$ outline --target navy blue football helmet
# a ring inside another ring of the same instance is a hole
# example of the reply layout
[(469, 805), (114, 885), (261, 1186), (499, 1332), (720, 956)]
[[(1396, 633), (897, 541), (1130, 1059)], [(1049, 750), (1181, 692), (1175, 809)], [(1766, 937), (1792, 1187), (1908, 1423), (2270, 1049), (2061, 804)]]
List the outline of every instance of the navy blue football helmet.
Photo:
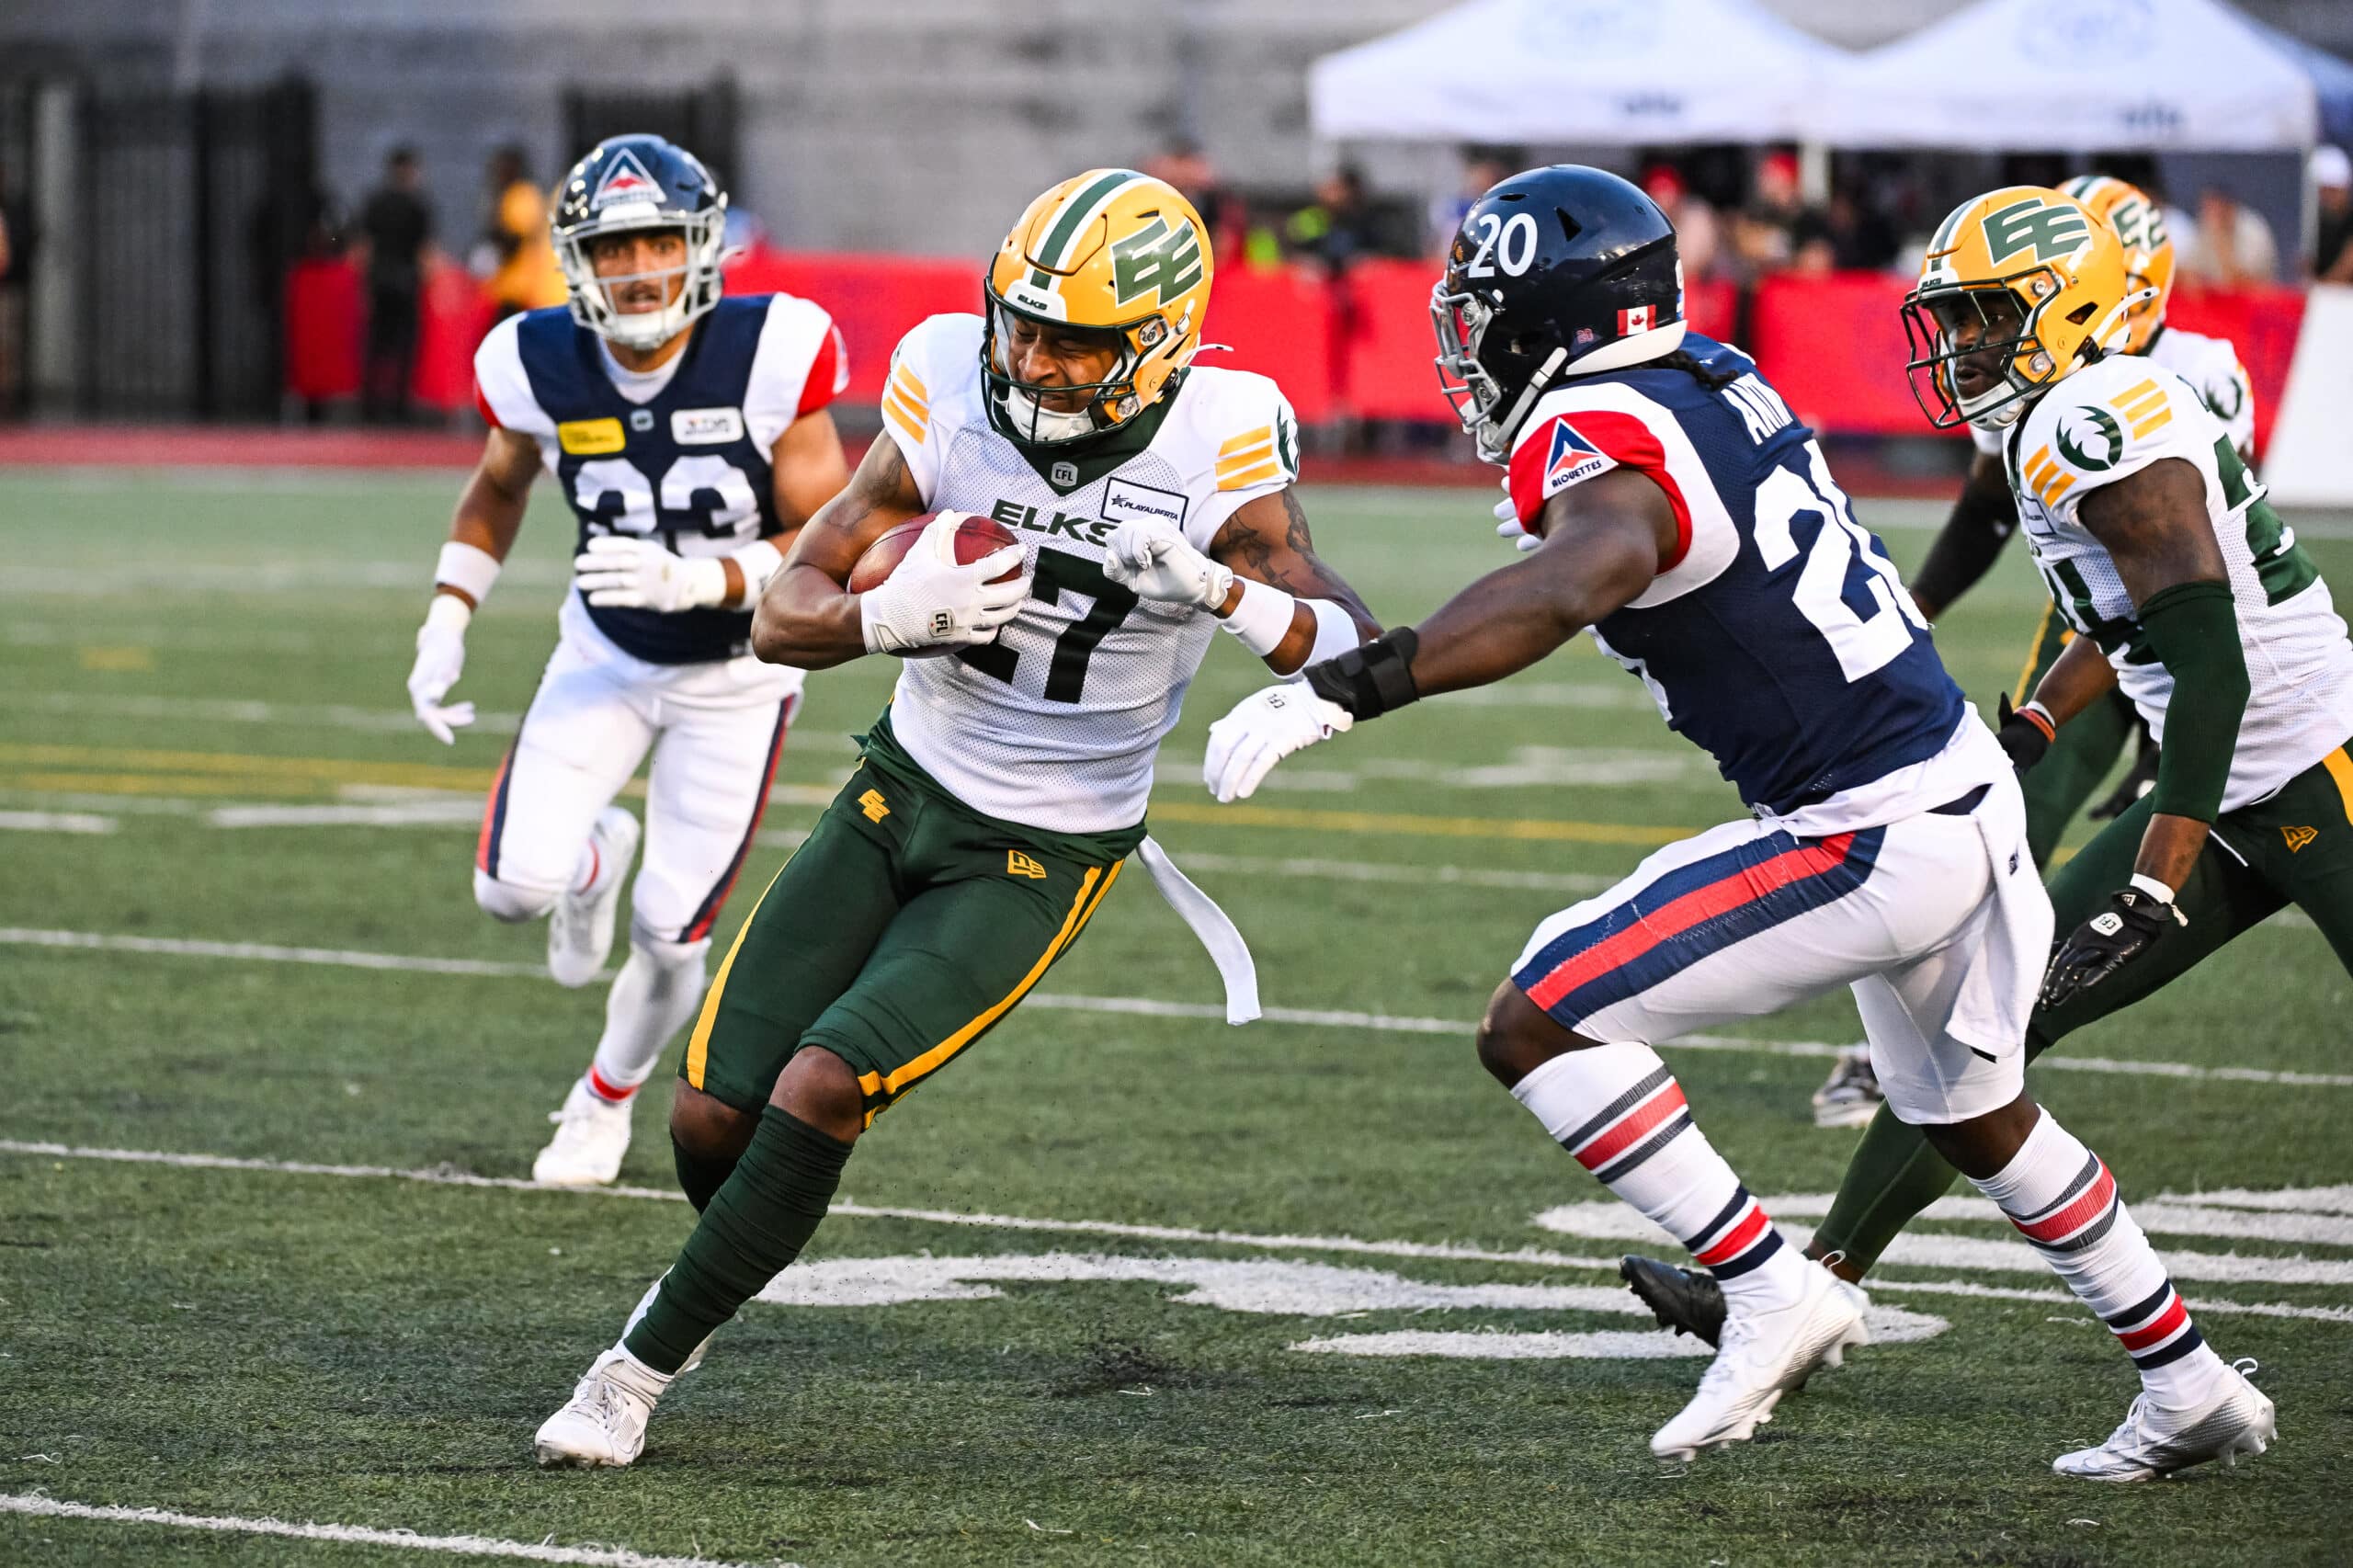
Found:
[[(665, 139), (647, 133), (605, 139), (575, 165), (563, 181), (551, 225), (554, 249), (571, 290), (570, 309), (577, 323), (614, 343), (642, 349), (657, 347), (716, 305), (722, 290), (721, 271), (727, 197), (700, 160)], [(646, 229), (677, 229), (687, 244), (683, 287), (658, 311), (622, 312), (613, 302), (610, 287), (652, 277), (667, 282), (678, 270), (607, 278), (597, 276), (587, 244), (599, 235)]]
[(1545, 389), (1566, 376), (1624, 367), (1665, 356), (1680, 346), (1685, 331), (1681, 272), (1674, 229), (1664, 212), (1638, 187), (1613, 174), (1584, 165), (1560, 165), (1527, 171), (1495, 185), (1470, 208), (1448, 253), (1446, 271), (1433, 292), (1431, 311), (1439, 350), (1437, 359), (1442, 392), (1487, 462), (1504, 462), (1513, 436)]

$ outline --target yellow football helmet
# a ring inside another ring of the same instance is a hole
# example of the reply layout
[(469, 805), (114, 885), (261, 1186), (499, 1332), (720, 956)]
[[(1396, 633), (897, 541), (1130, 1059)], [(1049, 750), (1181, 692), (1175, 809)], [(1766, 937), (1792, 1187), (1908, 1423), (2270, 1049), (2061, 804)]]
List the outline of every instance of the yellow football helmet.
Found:
[[(1059, 183), (1033, 201), (1003, 242), (987, 272), (988, 315), (982, 351), (989, 416), (1002, 434), (1029, 446), (1058, 446), (1083, 440), (1132, 420), (1173, 389), (1199, 347), (1213, 272), (1207, 231), (1192, 205), (1175, 187), (1130, 169), (1097, 169)], [(1119, 354), (1102, 381), (1075, 386), (1023, 382), (1010, 375), (1004, 317), (1068, 327), (1097, 329), (1119, 336)], [(1081, 410), (1059, 412), (1041, 400), (1066, 403), (1078, 392), (1091, 393)]]
[(2129, 311), (2125, 353), (2142, 354), (2164, 322), (2175, 273), (2175, 254), (2161, 206), (2139, 187), (2112, 176), (2093, 175), (2074, 177), (2056, 187), (2114, 226), (2124, 247), (2128, 282), (2135, 291), (2154, 290), (2154, 295)]
[[(2076, 369), (2123, 346), (2129, 308), (2146, 295), (2127, 283), (2123, 245), (2115, 229), (2074, 198), (2045, 187), (2006, 187), (1963, 203), (1944, 220), (1929, 244), (1918, 281), (1904, 301), (1903, 314), (1913, 356), (1906, 366), (1915, 397), (1938, 429), (1967, 422), (2003, 427), (2018, 419), (2030, 398)], [(1964, 392), (1960, 384), (1965, 371), (1987, 383), (1980, 390)]]

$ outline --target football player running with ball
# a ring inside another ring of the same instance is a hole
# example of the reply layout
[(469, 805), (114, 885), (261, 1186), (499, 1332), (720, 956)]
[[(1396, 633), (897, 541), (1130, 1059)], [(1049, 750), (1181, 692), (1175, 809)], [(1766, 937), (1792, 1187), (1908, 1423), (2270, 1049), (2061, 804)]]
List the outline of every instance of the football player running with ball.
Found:
[[(877, 653), (904, 658), (893, 701), (866, 736), (863, 762), (738, 933), (691, 1034), (671, 1119), (680, 1182), (702, 1217), (678, 1257), (535, 1439), (541, 1463), (620, 1467), (639, 1456), (652, 1407), (721, 1326), (798, 1256), (824, 1216), (855, 1144), (878, 1114), (963, 1054), (1014, 1008), (1080, 935), (1132, 852), (1220, 959), (1233, 1021), (1256, 1012), (1246, 952), (1230, 926), (1143, 834), (1154, 756), (1219, 627), (1282, 675), (1354, 646), (1379, 629), (1350, 591), (1317, 562), (1296, 496), (1297, 432), (1287, 401), (1263, 376), (1192, 366), (1211, 294), (1212, 260), (1200, 218), (1175, 188), (1128, 169), (1078, 175), (1036, 199), (1004, 242), (985, 274), (984, 313), (933, 316), (899, 344), (883, 403), (884, 427), (845, 494), (811, 521), (760, 604), (754, 637), (760, 657), (816, 670)], [(888, 578), (860, 595), (847, 588), (866, 550), (896, 524), (938, 514)], [(960, 564), (955, 537), (975, 513), (1011, 530), (1019, 542)]]
[(1581, 631), (1646, 684), (1670, 724), (1711, 753), (1754, 813), (1658, 851), (1616, 888), (1540, 923), (1492, 1000), (1476, 1039), (1480, 1061), (1584, 1167), (1688, 1248), (1721, 1287), (1728, 1310), (1719, 1351), (1693, 1398), (1650, 1442), (1666, 1459), (1749, 1438), (1783, 1393), (1866, 1339), (1861, 1292), (1799, 1256), (1705, 1136), (1655, 1047), (1687, 1034), (1850, 986), (1893, 1111), (1976, 1181), (2100, 1315), (2188, 1348), (2143, 1374), (2164, 1396), (2221, 1401), (2200, 1429), (2206, 1457), (2268, 1439), (2269, 1404), (2201, 1344), (2104, 1166), (2024, 1093), (2022, 1037), (2053, 926), (2051, 906), (2026, 853), (2023, 804), (2008, 757), (1949, 680), (1879, 542), (1857, 526), (1811, 435), (1741, 353), (1685, 332), (1675, 235), (1664, 214), (1631, 184), (1595, 169), (1558, 165), (1503, 181), (1471, 208), (1432, 303), (1450, 397), (1487, 460), (1506, 465), (1518, 519), (1541, 545), (1467, 588), (1416, 627), (1396, 630), (1245, 700), (1212, 728), (1207, 778), (1220, 801), (1246, 797), (1279, 757), (1420, 699), (1495, 682), (1537, 662)]
[[(2137, 300), (2128, 310), (2124, 354), (2143, 356), (2186, 381), (2225, 428), (2242, 465), (2252, 461), (2256, 406), (2249, 378), (2231, 342), (2171, 326), (2165, 316), (2175, 273), (2175, 253), (2160, 206), (2136, 187), (2111, 176), (2093, 175), (2072, 178), (2057, 187), (2113, 226), (2124, 249), (2126, 276)], [(2141, 739), (2140, 756), (2117, 790), (2091, 814), (2095, 820), (2111, 819), (2152, 788), (2158, 755), (2131, 701), (2120, 690), (2074, 718), (2033, 770), (2022, 777), (2029, 846), (2038, 869), (2046, 867), (2064, 831), (2136, 733)], [(1962, 493), (1910, 586), (1922, 613), (1934, 622), (1984, 574), (2018, 526), (2018, 510), (2003, 459), (2004, 424), (1971, 421), (1975, 454)], [(1864, 1051), (1844, 1057), (1814, 1100), (1817, 1125), (1859, 1127), (1871, 1119), (1881, 1099)], [(2011, 701), (2021, 705), (2076, 633), (2054, 604), (2046, 605)]]
[[(2050, 885), (2065, 941), (2053, 959), (2026, 1039), (2029, 1060), (2069, 1033), (2144, 997), (2290, 903), (2305, 911), (2350, 970), (2353, 954), (2353, 646), (2325, 583), (2241, 462), (2234, 435), (2192, 383), (2145, 358), (2117, 353), (2104, 327), (2140, 293), (2106, 231), (2065, 194), (2029, 187), (2000, 189), (1957, 209), (1939, 230), (1904, 310), (1916, 345), (1915, 390), (1941, 425), (1967, 418), (2004, 429), (2001, 459), (2030, 550), (2074, 637), (2001, 735), (2029, 779), (2063, 734), (2120, 688), (2163, 744), (2154, 788), (2066, 864)], [(1906, 1224), (1951, 1186), (1948, 1161), (1883, 1111), (1867, 1131), (1811, 1250), (1847, 1278), (1861, 1278)], [(2130, 1481), (2198, 1462), (2234, 1422), (2268, 1435), (2268, 1403), (2197, 1356), (2099, 1449), (2077, 1457), (2076, 1472)], [(1707, 1334), (1718, 1307), (1705, 1282), (1648, 1259), (1628, 1259), (1629, 1278), (1668, 1325)], [(2144, 1366), (2161, 1369), (2183, 1354), (2168, 1301), (2152, 1300), (2104, 1315)]]
[(751, 656), (752, 609), (796, 528), (847, 483), (848, 468), (827, 406), (847, 382), (841, 336), (823, 308), (790, 295), (722, 296), (720, 261), (726, 198), (697, 158), (658, 137), (638, 135), (602, 142), (566, 176), (551, 227), (572, 300), (500, 322), (476, 351), (476, 402), (492, 426), (482, 461), (460, 496), (408, 684), (417, 718), (446, 745), (473, 716), (472, 703), (445, 701), (464, 668), (465, 631), (518, 534), (531, 483), (544, 467), (578, 518), (577, 575), (559, 611), (560, 640), (491, 790), (477, 845), (473, 891), (480, 907), (502, 922), (549, 916), (549, 971), (561, 984), (582, 987), (599, 976), (613, 943), (618, 903), (642, 835), (634, 816), (613, 801), (651, 749), (643, 861), (634, 881), (629, 955), (608, 994), (606, 1026), (589, 1065), (553, 1116), (555, 1135), (533, 1164), (534, 1180), (573, 1187), (613, 1182), (631, 1140), (632, 1099), (701, 995), (710, 931), (750, 849), (799, 694), (801, 674)]

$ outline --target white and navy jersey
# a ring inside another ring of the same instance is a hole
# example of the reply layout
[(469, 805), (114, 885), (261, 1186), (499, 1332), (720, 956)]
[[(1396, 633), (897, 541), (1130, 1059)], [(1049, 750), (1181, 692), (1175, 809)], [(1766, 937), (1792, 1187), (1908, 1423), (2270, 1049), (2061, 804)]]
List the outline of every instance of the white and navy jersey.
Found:
[(1618, 467), (1641, 472), (1665, 493), (1677, 520), (1678, 546), (1645, 592), (1591, 629), (1601, 649), (1644, 682), (1668, 725), (1707, 751), (1750, 807), (1778, 816), (1826, 803), (1940, 755), (1967, 710), (1881, 542), (1858, 525), (1809, 431), (1738, 350), (1693, 335), (1683, 345), (1707, 369), (1735, 379), (1714, 392), (1687, 371), (1647, 365), (1577, 377), (1543, 395), (1519, 432), (1509, 462), (1509, 489), (1520, 521), (1532, 528), (1552, 495)]
[[(2205, 405), (2223, 426), (2235, 450), (2252, 452), (2256, 409), (2250, 379), (2231, 341), (2162, 324), (2138, 357), (2171, 371), (2191, 386)], [(1991, 456), (2000, 455), (2007, 427), (1985, 428), (1972, 425), (1972, 437), (1978, 450)]]
[(2076, 633), (2094, 637), (2118, 675), (2119, 685), (2163, 744), (2173, 676), (2150, 647), (2113, 559), (2079, 519), (2083, 498), (2168, 458), (2188, 462), (2203, 481), (2208, 517), (2226, 569), (2250, 687), (2221, 809), (2231, 810), (2259, 801), (2339, 747), (2353, 732), (2353, 647), (2324, 579), (2237, 455), (2235, 444), (2197, 387), (2142, 357), (2117, 356), (2075, 371), (2037, 399), (2006, 438), (2004, 456), (2024, 532), (2060, 614)]
[(926, 506), (994, 517), (1019, 536), (1034, 574), (1028, 600), (995, 642), (944, 657), (904, 660), (891, 711), (893, 733), (911, 756), (961, 801), (992, 816), (1051, 830), (1086, 833), (1130, 827), (1144, 818), (1158, 744), (1177, 721), (1184, 695), (1215, 633), (1217, 619), (1197, 607), (1140, 599), (1105, 576), (1101, 564), (1114, 528), (1130, 520), (1166, 524), (1204, 551), (1237, 508), (1296, 481), (1299, 448), (1293, 414), (1273, 381), (1253, 373), (1197, 366), (1131, 426), (1068, 452), (1018, 448), (989, 422), (980, 361), (984, 324), (977, 314), (942, 314), (919, 324), (898, 346), (883, 403), (884, 434), (897, 443)]
[[(725, 297), (695, 325), (689, 341), (653, 395), (638, 402), (617, 385), (599, 338), (573, 320), (567, 307), (551, 307), (507, 318), (493, 329), (475, 354), (477, 405), (491, 424), (532, 437), (578, 520), (580, 546), (599, 533), (653, 537), (678, 555), (724, 555), (779, 531), (771, 471), (772, 446), (791, 421), (823, 407), (846, 386), (847, 364), (838, 331), (824, 310), (809, 301), (780, 294)], [(727, 660), (748, 653), (751, 609), (703, 608), (673, 613), (583, 604), (592, 624), (624, 653), (651, 664), (674, 665)]]

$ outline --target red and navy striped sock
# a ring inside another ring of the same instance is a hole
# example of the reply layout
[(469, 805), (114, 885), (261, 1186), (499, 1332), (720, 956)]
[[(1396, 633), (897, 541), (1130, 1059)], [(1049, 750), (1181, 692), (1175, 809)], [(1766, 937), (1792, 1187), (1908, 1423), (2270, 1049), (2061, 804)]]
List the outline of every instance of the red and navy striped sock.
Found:
[(2202, 1337), (2168, 1278), (2164, 1265), (2120, 1199), (2114, 1177), (2099, 1159), (2045, 1111), (2008, 1165), (1977, 1184), (2085, 1303), (2111, 1329), (2142, 1374), (2144, 1387), (2160, 1404), (2179, 1407), (2199, 1403), (2223, 1364)]
[(1574, 1158), (1612, 1191), (1682, 1243), (1732, 1296), (1763, 1308), (1797, 1295), (1804, 1262), (1795, 1249), (1788, 1246), (1759, 1205), (1695, 1124), (1680, 1086), (1654, 1051), (1645, 1045), (1617, 1044), (1573, 1051), (1547, 1061), (1510, 1091)]

